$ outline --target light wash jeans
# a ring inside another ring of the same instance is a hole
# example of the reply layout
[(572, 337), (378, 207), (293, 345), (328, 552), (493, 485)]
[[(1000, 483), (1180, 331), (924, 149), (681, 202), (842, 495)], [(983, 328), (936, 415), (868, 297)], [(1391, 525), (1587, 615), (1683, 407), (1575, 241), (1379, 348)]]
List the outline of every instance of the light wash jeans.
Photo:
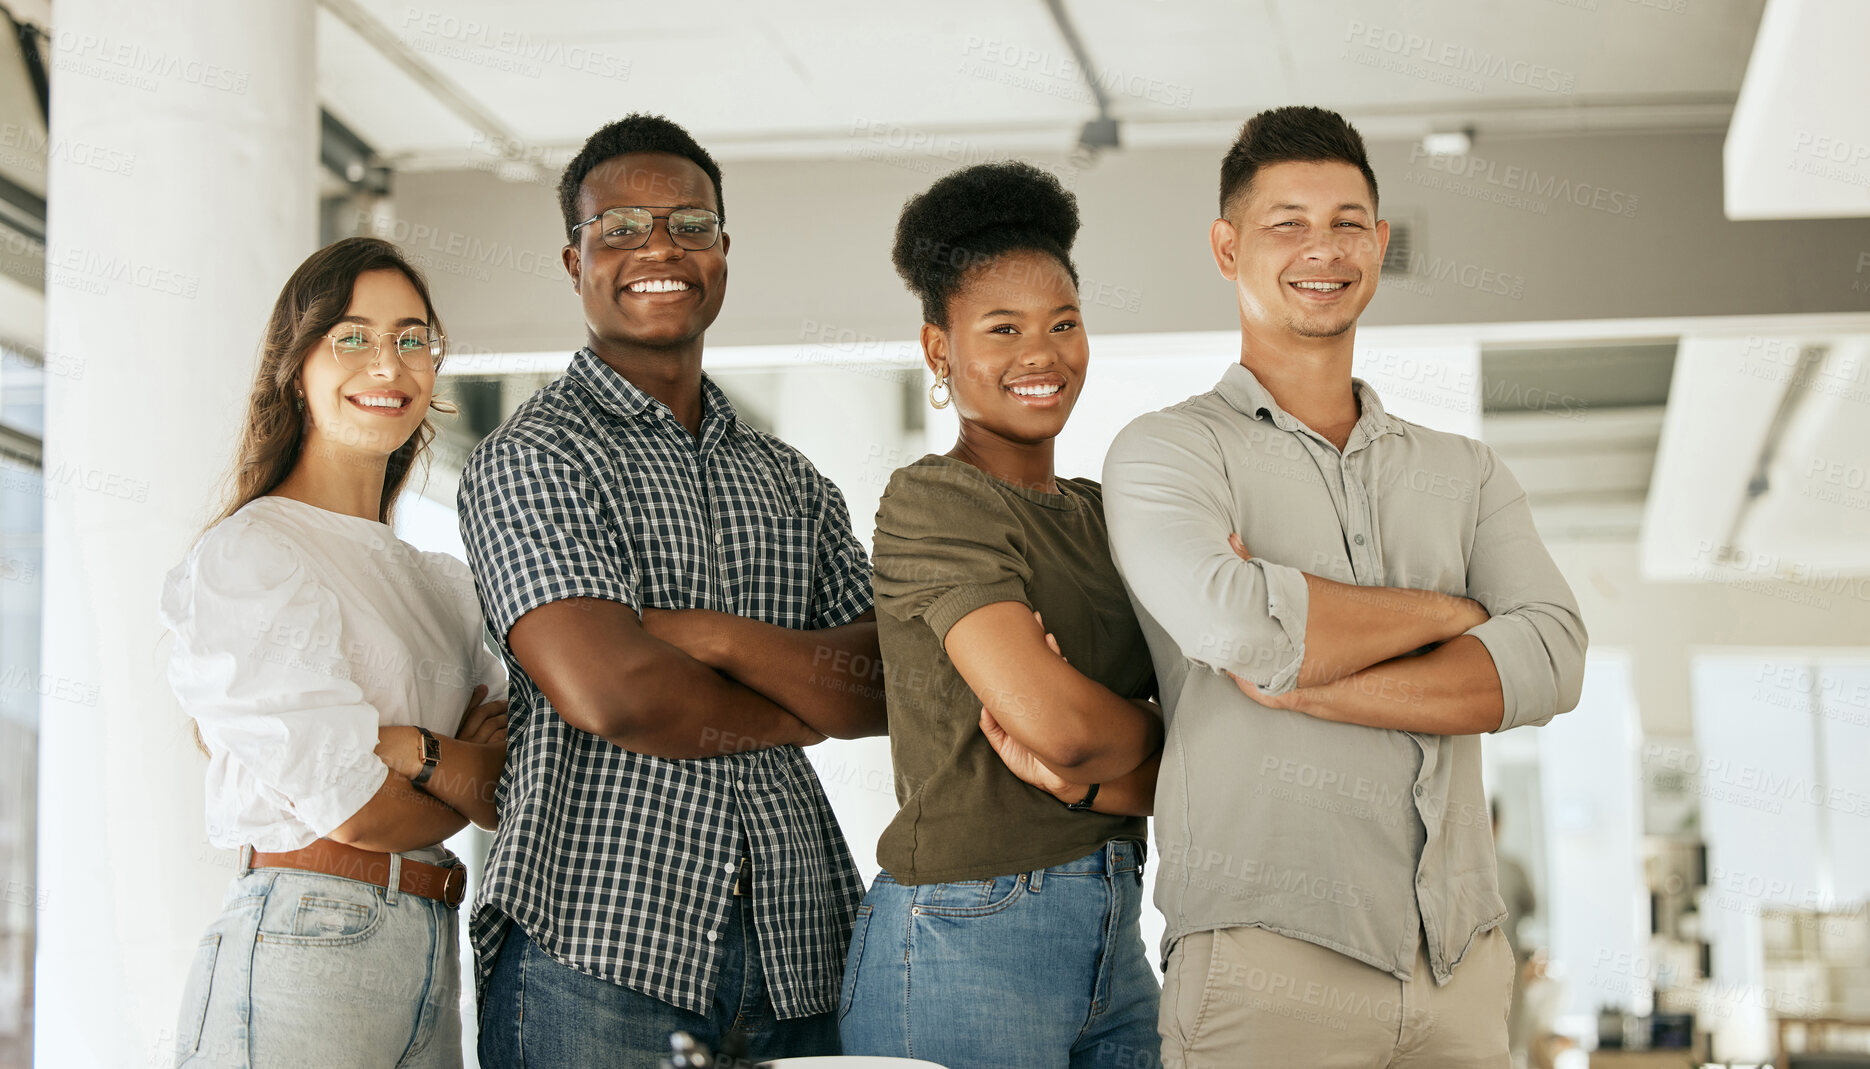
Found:
[(1160, 1065), (1156, 1025), (1160, 990), (1140, 937), (1142, 845), (1128, 840), (1111, 843), (1084, 858), (1049, 868), (986, 880), (906, 886), (881, 872), (857, 912), (843, 983), (839, 1026), (845, 1053), (927, 1059), (952, 1069), (1141, 1069)]
[(176, 1035), (175, 1066), (191, 1069), (335, 1069), (461, 1069), (460, 975), (456, 911), (441, 902), (337, 876), (281, 869), (252, 869), (233, 878), (221, 912), (201, 939), (185, 986)]

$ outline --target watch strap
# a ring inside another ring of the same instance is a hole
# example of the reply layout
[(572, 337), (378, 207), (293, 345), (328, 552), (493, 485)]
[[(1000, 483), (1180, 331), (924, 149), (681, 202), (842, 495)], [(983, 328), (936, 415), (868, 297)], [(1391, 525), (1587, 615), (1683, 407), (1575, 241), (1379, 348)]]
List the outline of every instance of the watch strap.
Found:
[(1090, 809), (1097, 796), (1101, 784), (1091, 784), (1088, 793), (1079, 802), (1067, 804), (1067, 808), (1076, 811), (1082, 811)]
[(423, 745), (422, 768), (410, 781), (411, 785), (418, 789), (423, 789), (431, 777), (437, 765), (440, 755), (439, 741), (429, 729), (418, 726), (416, 729), (421, 736)]

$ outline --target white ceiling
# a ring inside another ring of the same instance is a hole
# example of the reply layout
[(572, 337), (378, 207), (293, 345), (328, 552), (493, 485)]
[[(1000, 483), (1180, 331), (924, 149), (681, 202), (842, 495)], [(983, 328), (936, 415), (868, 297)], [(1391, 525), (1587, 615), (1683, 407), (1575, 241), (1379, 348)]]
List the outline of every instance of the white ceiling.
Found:
[[(320, 93), (328, 109), (403, 168), (461, 165), (488, 154), (490, 137), (517, 139), (550, 166), (601, 124), (636, 109), (669, 114), (720, 155), (827, 156), (849, 151), (853, 142), (943, 137), (961, 144), (1068, 147), (1095, 110), (1043, 0), (946, 0), (940, 5), (862, 0), (696, 0), (673, 6), (609, 0), (469, 0), (415, 5), (403, 0), (322, 0), (318, 29)], [(1374, 136), (1414, 136), (1428, 128), (1475, 124), (1483, 129), (1726, 126), (1765, 0), (1155, 0), (1065, 0), (1130, 145), (1223, 140), (1251, 112), (1282, 103), (1309, 102), (1343, 110)]]
[(1728, 219), (1870, 217), (1870, 113), (1863, 105), (1865, 43), (1870, 41), (1870, 4), (1814, 0), (1774, 0), (1762, 22), (1724, 149), (1724, 202)]

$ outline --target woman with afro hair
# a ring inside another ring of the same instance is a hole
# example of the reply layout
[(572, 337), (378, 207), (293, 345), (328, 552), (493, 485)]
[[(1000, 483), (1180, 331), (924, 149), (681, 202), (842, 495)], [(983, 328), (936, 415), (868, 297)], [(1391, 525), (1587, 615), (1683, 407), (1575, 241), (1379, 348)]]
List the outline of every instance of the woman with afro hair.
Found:
[(961, 427), (953, 448), (895, 471), (875, 522), (874, 580), (899, 812), (878, 842), (882, 871), (857, 912), (843, 985), (839, 1028), (846, 1053), (925, 1058), (951, 1068), (1020, 1066), (1026, 1068), (1156, 1065), (1159, 988), (1139, 935), (1144, 849), (1163, 732), (1148, 647), (1111, 559), (1098, 482), (1054, 474), (1054, 445), (1086, 380), (1088, 349), (1070, 251), (1080, 223), (1075, 200), (1053, 176), (1021, 162), (968, 166), (907, 202), (895, 235), (894, 266), (922, 303), (921, 347), (934, 378), (930, 404), (955, 407)]

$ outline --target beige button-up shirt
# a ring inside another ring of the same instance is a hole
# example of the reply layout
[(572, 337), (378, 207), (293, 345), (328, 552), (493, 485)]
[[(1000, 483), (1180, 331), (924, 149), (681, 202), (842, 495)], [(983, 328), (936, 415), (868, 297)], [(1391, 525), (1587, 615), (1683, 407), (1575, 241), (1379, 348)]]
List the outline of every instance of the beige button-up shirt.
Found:
[[(1168, 728), (1155, 808), (1160, 864), (1155, 900), (1167, 919), (1163, 955), (1186, 933), (1253, 925), (1316, 943), (1407, 979), (1423, 932), (1434, 979), (1446, 983), (1474, 937), (1504, 919), (1476, 736), (1442, 736), (1331, 722), (1254, 703), (1224, 673), (1232, 672), (1274, 695), (1293, 688), (1304, 658), (1308, 595), (1303, 573), (1357, 585), (1425, 589), (1475, 598), (1493, 617), (1469, 632), (1486, 646), (1500, 675), (1505, 711), (1499, 730), (1544, 723), (1579, 700), (1587, 636), (1573, 595), (1536, 533), (1524, 492), (1487, 445), (1389, 416), (1368, 383), (1353, 381), (1361, 413), (1343, 452), (1285, 412), (1245, 366), (1234, 364), (1214, 390), (1131, 422), (1108, 451), (1102, 476), (1112, 552), (1152, 650)], [(1228, 547), (1228, 532), (1238, 532), (1256, 557), (1243, 561)]]

